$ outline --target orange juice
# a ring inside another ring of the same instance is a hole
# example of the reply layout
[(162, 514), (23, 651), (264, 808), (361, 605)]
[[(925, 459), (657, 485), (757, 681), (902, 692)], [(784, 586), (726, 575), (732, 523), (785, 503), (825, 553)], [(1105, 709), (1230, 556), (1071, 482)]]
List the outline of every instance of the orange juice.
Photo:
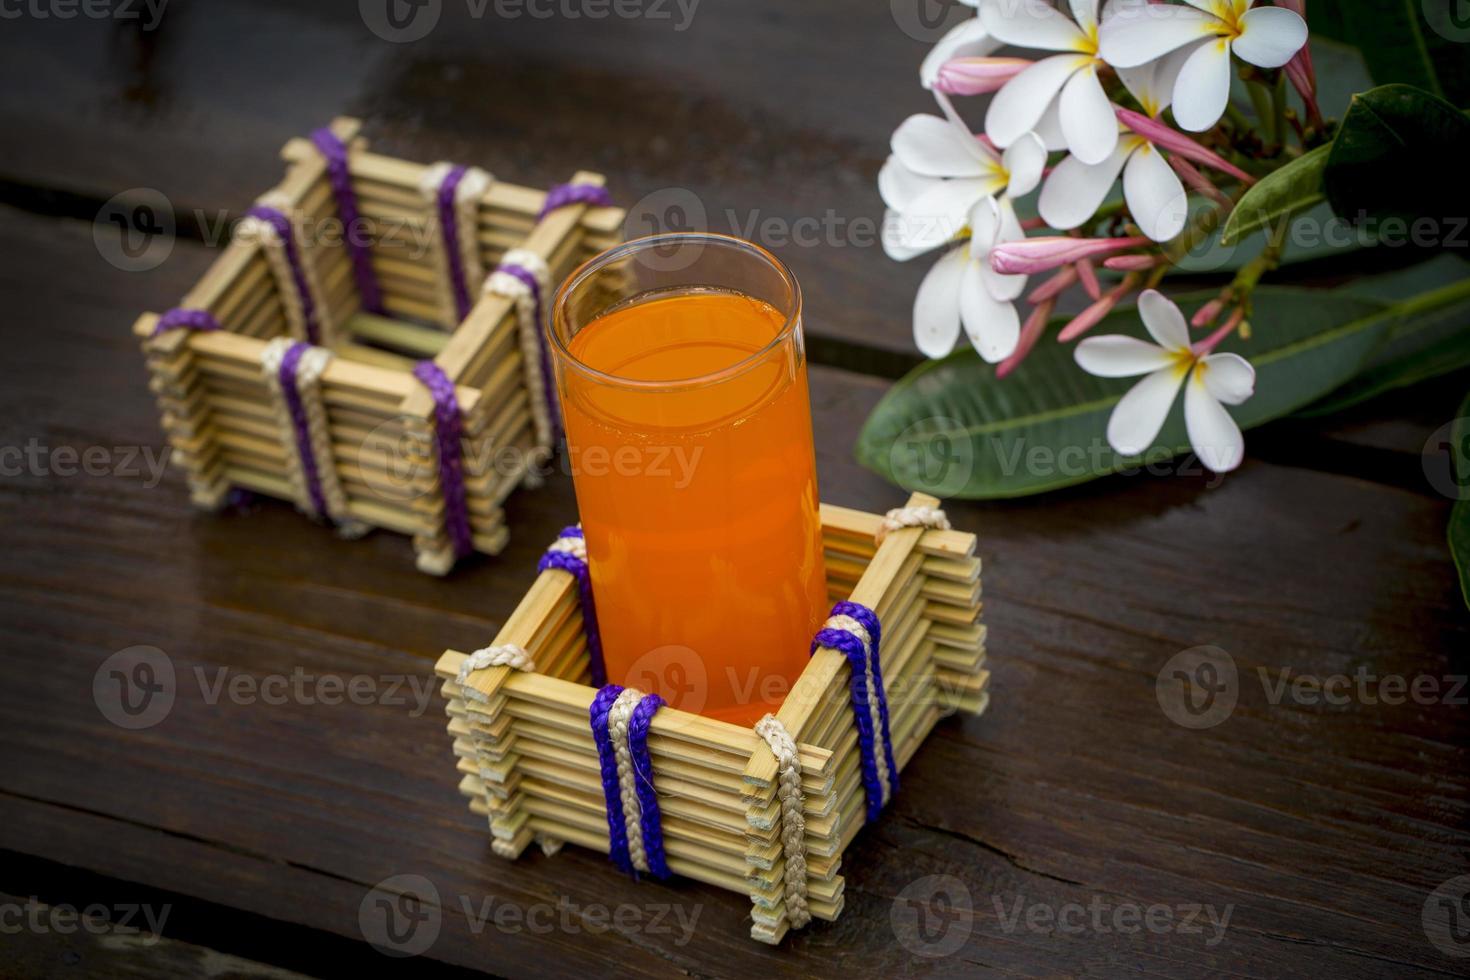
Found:
[(568, 353), (603, 379), (572, 366), (560, 371), (564, 422), (609, 680), (660, 694), (674, 707), (748, 725), (777, 708), (805, 666), (811, 641), (825, 618), (827, 604), (807, 379), (798, 326), (783, 336), (787, 318), (770, 304), (739, 292), (693, 287), (641, 297), (599, 315), (569, 339)]

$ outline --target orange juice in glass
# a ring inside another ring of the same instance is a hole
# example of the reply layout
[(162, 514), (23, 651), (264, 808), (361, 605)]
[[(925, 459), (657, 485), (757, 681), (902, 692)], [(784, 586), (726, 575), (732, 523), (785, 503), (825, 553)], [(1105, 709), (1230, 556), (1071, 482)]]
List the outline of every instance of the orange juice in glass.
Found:
[(550, 342), (609, 681), (661, 694), (671, 706), (748, 726), (779, 706), (807, 663), (810, 642), (826, 617), (827, 599), (798, 283), (784, 264), (762, 248), (737, 239), (712, 234), (676, 234), (640, 239), (611, 249), (574, 271), (555, 297)]

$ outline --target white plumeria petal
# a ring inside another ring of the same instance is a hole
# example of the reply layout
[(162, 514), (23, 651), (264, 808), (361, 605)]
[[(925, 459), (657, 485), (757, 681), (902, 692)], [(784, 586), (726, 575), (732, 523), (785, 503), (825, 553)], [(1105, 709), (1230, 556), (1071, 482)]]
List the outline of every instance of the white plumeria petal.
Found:
[(1158, 344), (1167, 350), (1179, 353), (1187, 353), (1190, 347), (1188, 328), (1184, 317), (1178, 306), (1157, 290), (1150, 289), (1143, 292), (1139, 297), (1138, 310), (1145, 327)]
[(1071, 76), (1088, 63), (1089, 59), (1081, 55), (1065, 54), (1042, 59), (1020, 73), (997, 92), (988, 108), (985, 127), (987, 134), (998, 147), (1008, 147), (1025, 133), (1035, 130), (1046, 111)]
[[(977, 255), (987, 290), (994, 299), (1005, 301), (1014, 301), (1024, 292), (1029, 277), (1024, 274), (999, 274), (989, 265), (987, 248), (985, 255)], [(1023, 240), (1026, 236), (1009, 196), (998, 199), (999, 224), (995, 237), (995, 243)]]
[(1110, 65), (1123, 68), (1139, 66), (1158, 59), (1186, 44), (1216, 34), (1220, 22), (1218, 18), (1189, 7), (1131, 3), (1105, 18), (1099, 30), (1099, 56)]
[(974, 139), (944, 118), (927, 114), (916, 114), (907, 118), (894, 133), (891, 140), (892, 153), (910, 170), (917, 174), (940, 177), (976, 177), (984, 175), (989, 168)]
[(917, 174), (905, 167), (896, 156), (890, 155), (885, 161), (878, 175), (878, 189), (885, 206), (891, 209), (900, 211), (906, 208), (911, 202), (940, 181), (941, 178), (929, 177)]
[(961, 279), (959, 300), (962, 322), (966, 333), (980, 356), (989, 363), (999, 363), (1014, 352), (1019, 339), (1020, 322), (1018, 313), (1012, 303), (994, 298), (988, 290), (983, 273), (985, 266), (981, 261), (972, 260), (967, 262)]
[(1250, 398), (1254, 391), (1255, 370), (1242, 356), (1232, 353), (1216, 353), (1202, 357), (1196, 371), (1207, 391), (1220, 402), (1230, 405), (1238, 405)]
[(1221, 473), (1235, 469), (1243, 459), (1244, 451), (1243, 438), (1239, 427), (1224, 407), (1208, 390), (1196, 370), (1186, 388), (1184, 410), (1186, 427), (1192, 448), (1203, 464), (1214, 472)]
[(1278, 68), (1290, 61), (1307, 41), (1308, 29), (1304, 20), (1296, 13), (1285, 8), (1272, 6), (1249, 9), (1239, 20), (1240, 33), (1231, 44), (1233, 52), (1245, 61), (1263, 68)]
[(1139, 455), (1152, 446), (1167, 417), (1179, 388), (1188, 372), (1189, 363), (1182, 361), (1147, 375), (1123, 396), (1112, 412), (1107, 427), (1107, 439), (1116, 451), (1125, 456)]
[(1048, 152), (1062, 151), (1067, 148), (1065, 136), (1061, 129), (1059, 100), (1053, 100), (1045, 111), (1033, 130), (1042, 141)]
[(976, 202), (1000, 189), (1000, 181), (992, 179), (963, 178), (935, 182), (901, 211), (896, 241), (911, 248), (927, 249), (939, 246), (955, 238), (967, 223), (967, 216)]
[(1228, 12), (1229, 4), (1228, 0), (1185, 0), (1185, 2), (1196, 8), (1219, 18), (1224, 18)]
[(1105, 161), (1117, 146), (1118, 126), (1116, 114), (1098, 78), (1095, 64), (1090, 64), (1073, 74), (1064, 86), (1060, 99), (1061, 124), (1070, 152), (1085, 163), (1096, 164)]
[(986, 31), (982, 22), (977, 16), (963, 21), (948, 32), (938, 41), (921, 63), (920, 73), (921, 83), (925, 88), (931, 88), (941, 66), (952, 58), (961, 57), (983, 57), (991, 54), (1003, 45)]
[(882, 243), (885, 254), (891, 259), (901, 262), (909, 260), (930, 250), (928, 247), (920, 248), (907, 244), (902, 239), (902, 233), (905, 226), (903, 216), (893, 209), (885, 212), (882, 233)]
[(1020, 137), (1005, 150), (1002, 158), (1004, 167), (1009, 175), (1008, 194), (1015, 197), (1027, 195), (1039, 184), (1047, 159), (1047, 151), (1042, 139), (1033, 132), (1028, 132)]
[(1087, 37), (1077, 24), (1052, 7), (1034, 0), (990, 2), (980, 8), (980, 17), (989, 33), (1003, 42), (1022, 47), (1058, 51), (1084, 51), (1088, 42)]
[(1077, 227), (1095, 214), (1120, 174), (1127, 159), (1141, 141), (1136, 137), (1124, 137), (1106, 160), (1099, 164), (1088, 166), (1073, 156), (1066, 157), (1048, 176), (1040, 196), (1038, 206), (1040, 215), (1052, 229), (1067, 230)]
[(1199, 44), (1208, 42), (1197, 42), (1184, 46), (1157, 60), (1141, 66), (1115, 69), (1130, 93), (1137, 99), (1147, 115), (1156, 117), (1172, 103), (1174, 90), (1178, 75), (1184, 64)]
[(965, 268), (969, 263), (967, 247), (962, 246), (952, 250), (939, 259), (926, 275), (916, 295), (913, 310), (913, 328), (916, 345), (921, 352), (932, 358), (944, 357), (953, 350), (960, 333), (960, 281)]
[(1002, 224), (1002, 218), (999, 202), (992, 196), (987, 196), (975, 202), (968, 213), (968, 220), (971, 230), (971, 248), (978, 258), (986, 256), (998, 240)]
[(1229, 44), (1223, 37), (1199, 46), (1183, 65), (1175, 84), (1173, 106), (1174, 118), (1181, 128), (1194, 132), (1202, 132), (1214, 126), (1222, 116), (1228, 103), (1232, 75)]
[(1158, 242), (1169, 242), (1184, 229), (1188, 212), (1186, 192), (1179, 177), (1156, 148), (1145, 142), (1130, 157), (1124, 172), (1124, 194), (1130, 212), (1135, 222), (1147, 237)]
[(1084, 32), (1089, 32), (1098, 26), (1098, 16), (1099, 0), (1070, 0), (1070, 7), (1074, 19)]
[(1090, 375), (1108, 378), (1131, 377), (1155, 372), (1173, 365), (1181, 358), (1177, 355), (1140, 339), (1124, 335), (1106, 335), (1085, 338), (1079, 342), (1074, 351), (1074, 357), (1078, 365)]

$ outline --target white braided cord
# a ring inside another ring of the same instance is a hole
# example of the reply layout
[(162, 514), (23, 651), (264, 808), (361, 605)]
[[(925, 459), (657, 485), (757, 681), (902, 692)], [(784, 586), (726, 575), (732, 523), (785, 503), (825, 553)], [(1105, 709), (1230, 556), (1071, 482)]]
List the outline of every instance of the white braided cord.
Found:
[[(498, 269), (486, 277), (484, 289), (486, 293), (513, 299), (517, 318), (523, 370), (538, 447), (548, 450), (552, 444), (551, 421), (547, 408), (547, 395), (542, 369), (541, 325), (538, 321), (535, 296), (529, 286), (516, 276)], [(550, 271), (545, 261), (536, 253), (523, 249), (512, 249), (503, 254), (500, 264), (518, 266), (529, 271), (536, 280), (544, 303), (550, 301)]]
[(873, 657), (873, 646), (871, 636), (861, 622), (849, 616), (839, 615), (828, 618), (824, 628), (841, 630), (857, 637), (863, 643), (865, 654), (864, 660), (866, 688), (868, 692), (867, 705), (873, 736), (875, 762), (883, 801), (886, 803), (890, 795), (890, 781), (876, 687), (876, 681), (872, 665)]
[(808, 898), (804, 805), (798, 750), (793, 738), (776, 716), (768, 713), (756, 723), (755, 730), (768, 745), (778, 764), (777, 794), (781, 805), (781, 838), (784, 861), (784, 893), (787, 918), (793, 928), (801, 928), (811, 921)]
[(525, 649), (515, 644), (490, 645), (467, 655), (457, 671), (457, 682), (467, 699), (483, 702), (488, 700), (484, 694), (468, 684), (469, 675), (476, 671), (496, 666), (508, 666), (521, 671), (535, 671), (536, 667), (533, 658)]
[(636, 792), (636, 779), (628, 737), (629, 723), (633, 711), (644, 696), (642, 692), (630, 687), (620, 693), (608, 711), (608, 725), (609, 739), (614, 749), (620, 799), (625, 823), (629, 854), (633, 867), (640, 872), (649, 872), (649, 867), (641, 830), (641, 811)]
[(890, 532), (910, 527), (921, 527), (945, 530), (951, 529), (951, 525), (942, 509), (925, 505), (912, 507), (896, 508), (887, 512), (875, 536), (876, 543), (880, 545)]

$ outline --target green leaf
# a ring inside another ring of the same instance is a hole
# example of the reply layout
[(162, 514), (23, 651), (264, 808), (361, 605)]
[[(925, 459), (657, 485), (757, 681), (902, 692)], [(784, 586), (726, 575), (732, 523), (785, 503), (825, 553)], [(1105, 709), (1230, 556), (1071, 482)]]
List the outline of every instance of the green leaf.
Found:
[[(857, 459), (901, 487), (946, 497), (987, 498), (1022, 497), (1174, 457), (1190, 448), (1177, 403), (1153, 448), (1141, 457), (1119, 457), (1104, 439), (1108, 416), (1134, 380), (1094, 378), (1075, 364), (1072, 347), (1044, 339), (1016, 371), (1000, 382), (972, 349), (918, 367), (883, 397), (857, 439)], [(1392, 325), (1391, 307), (1369, 300), (1307, 289), (1265, 286), (1254, 293), (1258, 341), (1221, 345), (1248, 355), (1257, 373), (1254, 398), (1231, 412), (1244, 429), (1284, 415), (1350, 379)], [(1135, 310), (1119, 310), (1104, 319), (1093, 333), (1144, 335)], [(1213, 292), (1179, 300), (1187, 314), (1213, 296)]]
[(1470, 366), (1470, 299), (1442, 304), (1437, 301), (1441, 291), (1464, 287), (1466, 266), (1454, 257), (1442, 256), (1412, 268), (1366, 280), (1346, 287), (1352, 294), (1400, 305), (1400, 314), (1385, 343), (1371, 357), (1362, 372), (1340, 388), (1296, 413), (1305, 417), (1317, 417), (1339, 411), (1383, 393)]
[[(1100, 379), (1084, 373), (1073, 361), (1073, 346), (1054, 343), (1048, 336), (1014, 373), (1000, 382), (971, 349), (921, 366), (893, 387), (866, 422), (856, 450), (859, 461), (902, 486), (944, 497), (1001, 498), (1038, 493), (1169, 458), (1189, 450), (1181, 410), (1177, 403), (1154, 448), (1140, 457), (1122, 458), (1107, 445), (1104, 435), (1109, 414), (1134, 379)], [(1221, 348), (1247, 354), (1257, 371), (1256, 395), (1231, 412), (1244, 429), (1284, 415), (1334, 389), (1356, 373), (1369, 354), (1384, 340), (1394, 319), (1393, 308), (1377, 301), (1328, 292), (1286, 287), (1260, 287), (1255, 294), (1256, 341), (1231, 340)], [(1092, 332), (1144, 335), (1136, 311), (1116, 311)], [(1214, 294), (1181, 298), (1186, 314)]]
[[(1452, 557), (1458, 573), (1464, 601), (1470, 608), (1470, 500), (1461, 494), (1453, 505), (1447, 531), (1447, 537)], [(1461, 406), (1451, 430), (1450, 448), (1452, 473), (1456, 486), (1463, 489), (1470, 486), (1470, 397)]]
[[(1390, 234), (1407, 244), (1410, 228), (1420, 221), (1428, 222), (1424, 241), (1442, 244), (1454, 236), (1464, 239), (1464, 216), (1470, 214), (1463, 171), (1464, 163), (1470, 156), (1470, 120), (1452, 105), (1420, 89), (1394, 83), (1356, 96), (1334, 141), (1323, 176), (1323, 187), (1336, 215), (1352, 223), (1365, 224), (1380, 240), (1391, 241)], [(1392, 233), (1390, 221), (1404, 225)]]
[(1228, 218), (1221, 236), (1222, 245), (1233, 245), (1246, 236), (1315, 206), (1324, 199), (1322, 177), (1331, 149), (1329, 144), (1309, 152), (1272, 173), (1253, 186), (1238, 202)]
[(1400, 82), (1412, 84), (1436, 93), (1442, 91), (1423, 25), (1422, 0), (1376, 0), (1370, 3), (1345, 3), (1317, 2), (1308, 7), (1309, 25), (1313, 34), (1337, 39), (1361, 50), (1374, 79), (1380, 83)]

